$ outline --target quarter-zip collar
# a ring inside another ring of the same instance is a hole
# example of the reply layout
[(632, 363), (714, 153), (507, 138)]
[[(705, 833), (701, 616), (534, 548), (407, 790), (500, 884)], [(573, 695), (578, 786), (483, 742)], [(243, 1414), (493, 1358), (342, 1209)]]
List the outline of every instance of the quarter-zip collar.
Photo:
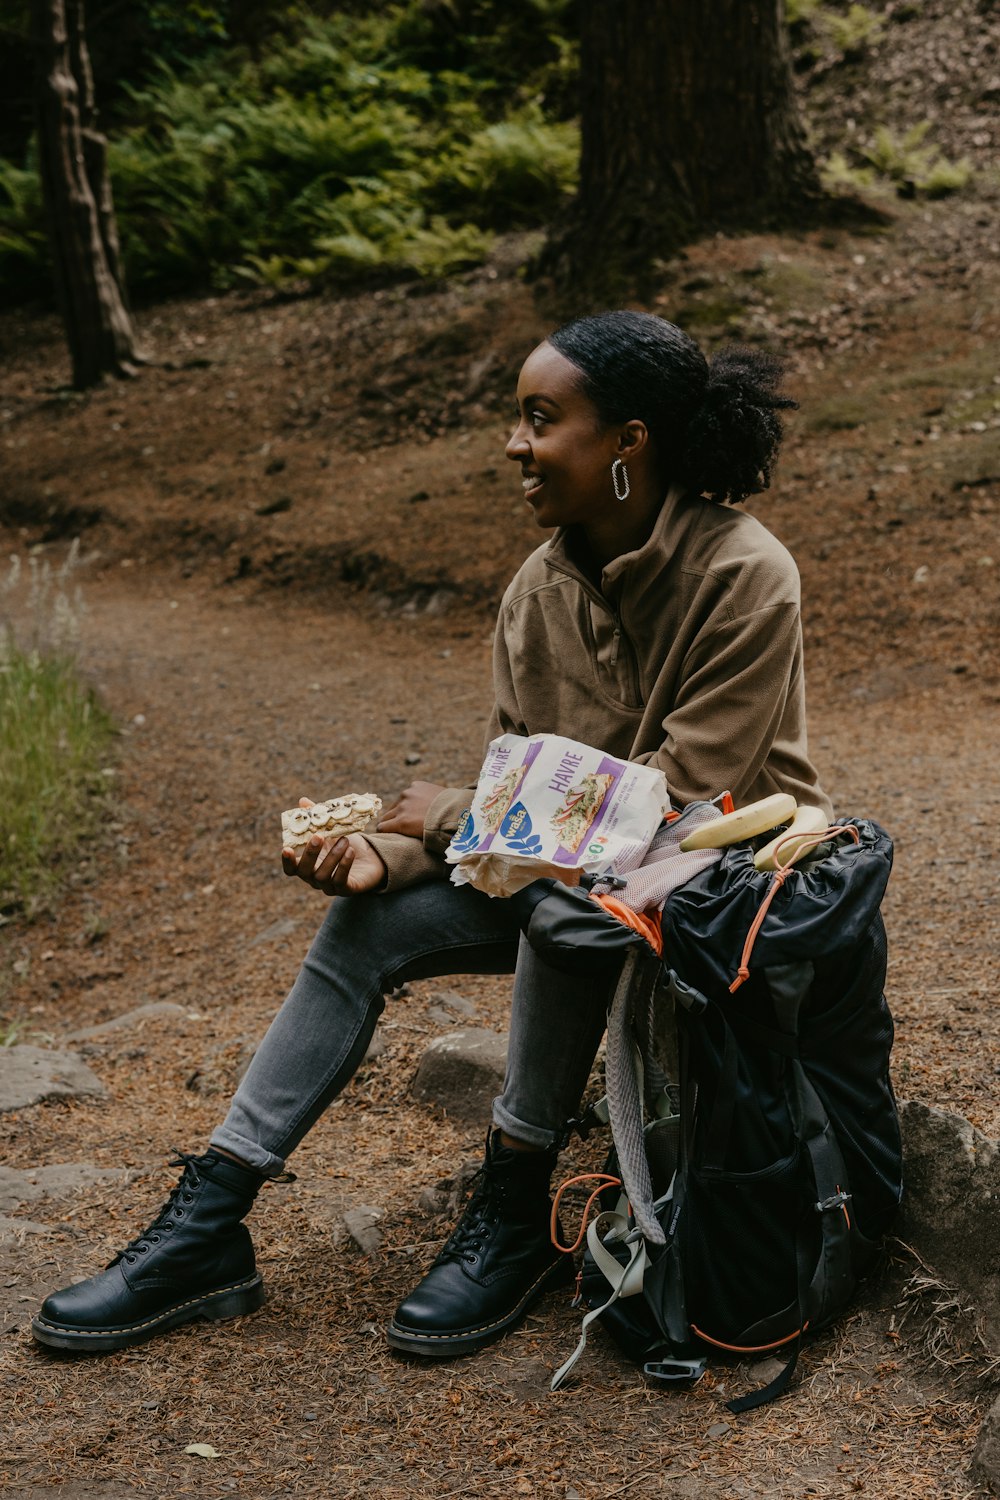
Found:
[(680, 486), (671, 486), (658, 513), (650, 536), (641, 547), (614, 558), (603, 568), (599, 586), (581, 566), (574, 555), (579, 553), (580, 532), (578, 527), (558, 528), (543, 553), (547, 566), (574, 578), (591, 598), (605, 607), (619, 621), (621, 601), (627, 589), (632, 600), (641, 598), (645, 585), (653, 583), (673, 549), (678, 510), (683, 501), (685, 492)]

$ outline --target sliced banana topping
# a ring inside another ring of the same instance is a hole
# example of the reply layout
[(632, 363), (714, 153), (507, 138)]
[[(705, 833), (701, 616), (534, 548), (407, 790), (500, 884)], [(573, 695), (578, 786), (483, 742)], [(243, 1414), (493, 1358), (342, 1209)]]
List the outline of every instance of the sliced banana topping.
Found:
[(350, 794), (315, 804), (309, 808), (294, 808), (281, 813), (283, 848), (295, 849), (304, 846), (313, 835), (320, 835), (326, 838), (337, 838), (364, 831), (381, 812), (382, 802), (376, 794)]

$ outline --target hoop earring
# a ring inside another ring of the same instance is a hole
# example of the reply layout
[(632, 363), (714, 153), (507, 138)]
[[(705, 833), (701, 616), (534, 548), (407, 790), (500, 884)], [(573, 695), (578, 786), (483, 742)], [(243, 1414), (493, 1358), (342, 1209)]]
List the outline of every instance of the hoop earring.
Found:
[(613, 486), (616, 499), (621, 502), (625, 501), (630, 495), (630, 484), (626, 466), (623, 460), (619, 458), (612, 462), (611, 473)]

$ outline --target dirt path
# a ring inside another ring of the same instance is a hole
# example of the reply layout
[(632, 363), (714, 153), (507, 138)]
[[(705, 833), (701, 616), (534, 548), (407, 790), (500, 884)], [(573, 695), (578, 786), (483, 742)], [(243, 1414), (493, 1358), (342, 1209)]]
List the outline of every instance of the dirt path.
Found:
[[(968, 1390), (928, 1364), (910, 1324), (899, 1334), (900, 1269), (889, 1269), (841, 1326), (808, 1349), (794, 1395), (754, 1418), (728, 1421), (720, 1398), (757, 1378), (746, 1367), (720, 1368), (688, 1394), (654, 1392), (599, 1339), (571, 1390), (551, 1396), (547, 1379), (576, 1339), (576, 1315), (556, 1296), (491, 1353), (431, 1369), (390, 1358), (379, 1331), (446, 1227), (416, 1209), (419, 1192), (480, 1151), (477, 1133), (438, 1123), (406, 1094), (418, 1052), (446, 1025), (428, 982), (389, 1008), (382, 1029), (386, 1044), (297, 1154), (295, 1186), (269, 1189), (253, 1219), (271, 1299), (259, 1315), (235, 1326), (187, 1328), (154, 1345), (94, 1361), (55, 1357), (33, 1349), (24, 1329), (40, 1294), (96, 1267), (150, 1215), (171, 1178), (161, 1165), (172, 1144), (196, 1150), (219, 1114), (247, 1043), (260, 1034), (303, 954), (322, 902), (277, 872), (275, 814), (297, 794), (371, 785), (388, 794), (416, 775), (449, 781), (475, 770), (489, 672), (486, 616), (385, 617), (357, 598), (321, 605), (215, 588), (174, 570), (92, 568), (83, 661), (123, 724), (120, 819), (98, 877), (72, 891), (55, 919), (17, 937), (21, 1006), (31, 1028), (53, 1040), (149, 1001), (177, 1001), (186, 1009), (86, 1047), (109, 1101), (32, 1108), (4, 1121), (12, 1165), (76, 1161), (135, 1168), (130, 1186), (80, 1194), (48, 1232), (7, 1239), (0, 1265), (7, 1324), (0, 1378), (13, 1419), (5, 1455), (14, 1495), (194, 1494), (199, 1495), (545, 1496), (599, 1500), (633, 1491), (696, 1497), (842, 1495), (957, 1497), (973, 1493), (964, 1471), (979, 1412)], [(996, 856), (989, 705), (977, 686), (938, 680), (928, 673), (849, 684), (820, 672), (811, 698), (818, 759), (840, 808), (875, 814), (895, 833), (899, 854), (888, 907), (901, 1091), (959, 1109), (996, 1134), (1000, 1030), (987, 986), (996, 951), (985, 882)], [(339, 1211), (364, 1202), (382, 1210), (383, 1247), (368, 1258), (343, 1241)], [(476, 1023), (504, 1029), (506, 992), (500, 980), (449, 981), (475, 1005)], [(219, 1459), (184, 1456), (189, 1442), (210, 1442)]]
[[(107, 837), (50, 921), (0, 932), (14, 977), (8, 1016), (50, 1043), (151, 1001), (180, 1007), (85, 1045), (108, 1099), (26, 1109), (2, 1119), (6, 1160), (18, 1168), (70, 1161), (133, 1169), (130, 1183), (24, 1209), (0, 1248), (0, 1386), (11, 1420), (3, 1454), (11, 1496), (283, 1495), (592, 1500), (642, 1493), (713, 1500), (877, 1492), (886, 1500), (957, 1500), (974, 1492), (965, 1472), (979, 1416), (975, 1357), (960, 1342), (940, 1366), (928, 1361), (918, 1313), (904, 1323), (898, 1303), (909, 1265), (890, 1265), (840, 1326), (806, 1350), (794, 1392), (776, 1407), (731, 1423), (719, 1398), (760, 1381), (753, 1370), (721, 1367), (688, 1394), (654, 1392), (598, 1338), (573, 1387), (553, 1397), (547, 1380), (575, 1343), (578, 1316), (556, 1297), (483, 1357), (428, 1369), (390, 1358), (380, 1330), (448, 1227), (416, 1207), (421, 1191), (481, 1152), (481, 1134), (438, 1121), (407, 1092), (420, 1050), (453, 1023), (432, 982), (391, 1004), (380, 1027), (384, 1044), (296, 1154), (297, 1184), (267, 1190), (252, 1223), (271, 1299), (239, 1326), (188, 1328), (149, 1346), (89, 1363), (39, 1352), (25, 1330), (41, 1295), (98, 1267), (152, 1215), (175, 1176), (163, 1164), (171, 1146), (198, 1150), (304, 954), (323, 903), (279, 874), (277, 814), (299, 795), (368, 786), (388, 796), (415, 777), (464, 783), (477, 768), (489, 680), (490, 604), (536, 537), (501, 456), (514, 371), (547, 325), (515, 271), (525, 246), (506, 241), (490, 266), (444, 285), (385, 288), (355, 298), (290, 300), (258, 294), (162, 304), (142, 319), (157, 361), (136, 381), (75, 398), (58, 389), (65, 358), (53, 320), (26, 315), (2, 318), (0, 556), (36, 546), (56, 558), (76, 533), (90, 553), (83, 661), (122, 725), (118, 808)], [(959, 1111), (992, 1136), (1000, 1135), (998, 824), (1000, 370), (995, 190), (985, 177), (978, 197), (897, 206), (898, 224), (878, 239), (837, 233), (707, 240), (667, 265), (655, 307), (711, 344), (734, 337), (786, 349), (799, 400), (774, 490), (752, 506), (793, 551), (802, 571), (812, 750), (839, 812), (874, 816), (894, 835), (897, 861), (886, 904), (898, 1092)], [(505, 983), (450, 980), (482, 1026), (506, 1028)], [(365, 1257), (344, 1240), (342, 1210), (365, 1203), (381, 1210), (382, 1247)], [(218, 1459), (185, 1456), (190, 1442), (211, 1443)], [(573, 1154), (598, 1165), (602, 1144)]]

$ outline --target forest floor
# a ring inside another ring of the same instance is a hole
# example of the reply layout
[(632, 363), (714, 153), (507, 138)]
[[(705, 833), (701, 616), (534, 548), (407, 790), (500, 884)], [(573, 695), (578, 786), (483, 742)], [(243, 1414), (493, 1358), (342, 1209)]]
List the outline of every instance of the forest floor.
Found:
[[(246, 294), (160, 305), (139, 318), (152, 361), (135, 381), (70, 396), (57, 324), (34, 314), (0, 319), (3, 550), (61, 560), (73, 535), (83, 538), (81, 663), (121, 725), (117, 794), (106, 831), (48, 916), (0, 932), (12, 975), (2, 1008), (24, 1041), (51, 1043), (152, 1000), (185, 1007), (85, 1045), (109, 1098), (40, 1105), (3, 1118), (6, 1162), (21, 1169), (70, 1160), (133, 1169), (128, 1185), (81, 1192), (44, 1233), (11, 1234), (0, 1248), (0, 1382), (10, 1419), (3, 1454), (10, 1497), (159, 1495), (536, 1496), (599, 1500), (621, 1495), (962, 1497), (976, 1493), (966, 1469), (986, 1393), (974, 1344), (960, 1332), (944, 1362), (931, 1358), (924, 1313), (903, 1296), (913, 1263), (895, 1252), (846, 1318), (805, 1350), (791, 1395), (749, 1418), (730, 1419), (721, 1401), (759, 1379), (748, 1365), (719, 1366), (690, 1392), (654, 1391), (598, 1336), (569, 1389), (550, 1395), (547, 1381), (577, 1339), (577, 1314), (557, 1295), (484, 1356), (430, 1367), (390, 1356), (381, 1330), (448, 1227), (417, 1207), (421, 1191), (481, 1154), (481, 1138), (408, 1096), (419, 1052), (454, 1023), (433, 981), (390, 1003), (380, 1029), (385, 1044), (297, 1152), (295, 1185), (268, 1188), (251, 1221), (270, 1300), (237, 1325), (193, 1325), (145, 1347), (97, 1359), (61, 1357), (31, 1345), (27, 1323), (45, 1292), (95, 1270), (150, 1217), (171, 1184), (170, 1147), (197, 1151), (223, 1110), (239, 1065), (293, 978), (324, 901), (280, 874), (278, 814), (298, 797), (368, 787), (389, 798), (415, 776), (460, 785), (476, 773), (488, 708), (491, 616), (505, 581), (538, 538), (503, 450), (517, 364), (550, 325), (515, 270), (525, 245), (511, 240), (487, 267), (443, 287), (403, 286), (335, 300)], [(802, 570), (812, 751), (838, 812), (874, 816), (894, 835), (897, 862), (886, 900), (897, 1092), (959, 1112), (991, 1136), (1000, 1135), (1000, 1017), (993, 1001), (1000, 940), (997, 633), (1000, 568), (1000, 307), (995, 204), (901, 202), (883, 233), (710, 239), (666, 266), (655, 308), (713, 343), (722, 335), (783, 345), (799, 402), (773, 489), (750, 506), (791, 548)], [(446, 983), (474, 1007), (475, 1024), (505, 1030), (508, 983), (464, 977)], [(362, 1203), (380, 1209), (381, 1248), (366, 1257), (342, 1236), (341, 1211)], [(596, 1164), (605, 1146), (593, 1141), (570, 1158)], [(192, 1441), (214, 1446), (214, 1460), (184, 1454)]]

